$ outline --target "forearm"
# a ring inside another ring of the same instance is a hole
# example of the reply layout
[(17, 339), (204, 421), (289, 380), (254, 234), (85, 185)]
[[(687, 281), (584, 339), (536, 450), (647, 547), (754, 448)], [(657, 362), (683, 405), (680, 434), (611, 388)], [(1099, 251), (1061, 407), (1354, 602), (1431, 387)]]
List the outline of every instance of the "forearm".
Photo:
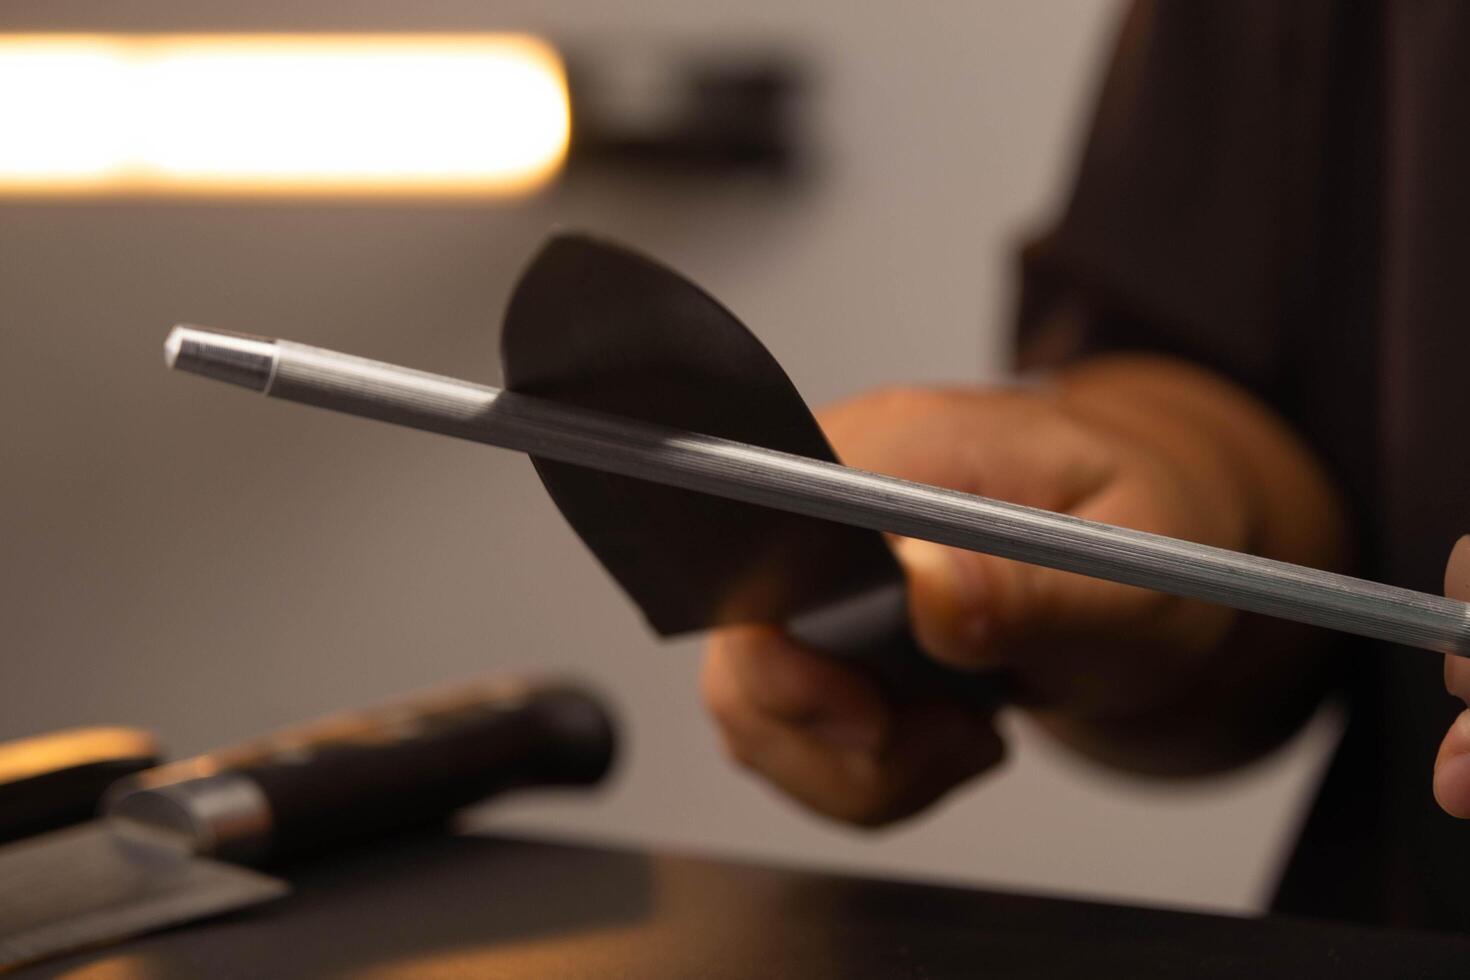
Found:
[[(1157, 356), (1115, 355), (1082, 362), (1056, 374), (1051, 391), (1069, 413), (1151, 450), (1212, 516), (1214, 537), (1256, 554), (1313, 567), (1338, 570), (1346, 566), (1350, 545), (1343, 503), (1328, 474), (1307, 445), (1255, 397), (1222, 378), (1186, 362)], [(1197, 674), (1167, 700), (1124, 715), (1084, 717), (1065, 712), (1036, 712), (1043, 725), (1074, 748), (1114, 767), (1159, 774), (1185, 774), (1229, 768), (1265, 752), (1293, 733), (1320, 698), (1327, 634), (1289, 623), (1244, 614), (1235, 616), (1217, 647), (1201, 660)]]

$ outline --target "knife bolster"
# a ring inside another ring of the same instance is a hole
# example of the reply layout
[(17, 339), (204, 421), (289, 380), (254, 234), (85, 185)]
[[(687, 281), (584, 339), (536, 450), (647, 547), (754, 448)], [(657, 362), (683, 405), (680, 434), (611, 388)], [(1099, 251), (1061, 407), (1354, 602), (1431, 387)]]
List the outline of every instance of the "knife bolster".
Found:
[(143, 786), (124, 782), (103, 804), (108, 814), (185, 836), (192, 843), (194, 854), (247, 863), (262, 856), (269, 847), (273, 823), (271, 807), (260, 785), (242, 773), (223, 772), (152, 786)]

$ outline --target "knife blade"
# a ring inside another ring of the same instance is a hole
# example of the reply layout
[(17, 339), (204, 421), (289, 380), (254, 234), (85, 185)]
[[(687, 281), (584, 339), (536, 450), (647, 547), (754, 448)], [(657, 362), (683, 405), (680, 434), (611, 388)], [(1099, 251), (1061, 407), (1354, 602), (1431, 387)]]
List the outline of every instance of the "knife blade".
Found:
[(453, 811), (506, 790), (532, 786), (585, 786), (601, 781), (612, 764), (615, 736), (612, 718), (599, 699), (583, 689), (557, 682), (500, 681), (461, 688), (334, 717), (237, 746), (126, 777), (108, 789), (97, 821), (0, 847), (0, 969), (277, 898), (290, 891), (286, 881), (242, 865), (265, 866), (445, 819)]
[(98, 945), (172, 925), (250, 906), (288, 894), (289, 886), (279, 878), (193, 855), (186, 837), (123, 819), (105, 818), (0, 848), (0, 971), (59, 954)]

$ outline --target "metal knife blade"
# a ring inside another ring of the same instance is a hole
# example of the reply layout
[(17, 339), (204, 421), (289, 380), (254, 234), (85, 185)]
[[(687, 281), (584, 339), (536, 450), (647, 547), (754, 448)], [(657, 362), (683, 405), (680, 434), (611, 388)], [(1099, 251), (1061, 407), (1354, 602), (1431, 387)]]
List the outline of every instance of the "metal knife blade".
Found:
[(0, 847), (0, 969), (10, 968), (62, 952), (112, 942), (138, 934), (260, 903), (286, 894), (290, 887), (282, 880), (255, 871), (193, 855), (188, 839), (122, 819), (104, 819)]

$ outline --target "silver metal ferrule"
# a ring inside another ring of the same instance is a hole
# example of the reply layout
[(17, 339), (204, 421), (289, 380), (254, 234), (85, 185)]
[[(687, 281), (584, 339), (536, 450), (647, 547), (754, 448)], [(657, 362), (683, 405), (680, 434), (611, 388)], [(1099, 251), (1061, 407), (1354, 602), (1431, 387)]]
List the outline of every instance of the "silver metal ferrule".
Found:
[(270, 844), (273, 825), (271, 806), (258, 784), (247, 776), (231, 771), (166, 781), (170, 767), (163, 767), (135, 778), (126, 779), (104, 799), (104, 813), (151, 827), (188, 840), (193, 854), (246, 862), (262, 856)]
[(275, 373), (277, 361), (277, 344), (273, 339), (179, 324), (172, 329), (165, 342), (165, 361), (168, 367), (242, 386), (263, 393), (268, 392)]

